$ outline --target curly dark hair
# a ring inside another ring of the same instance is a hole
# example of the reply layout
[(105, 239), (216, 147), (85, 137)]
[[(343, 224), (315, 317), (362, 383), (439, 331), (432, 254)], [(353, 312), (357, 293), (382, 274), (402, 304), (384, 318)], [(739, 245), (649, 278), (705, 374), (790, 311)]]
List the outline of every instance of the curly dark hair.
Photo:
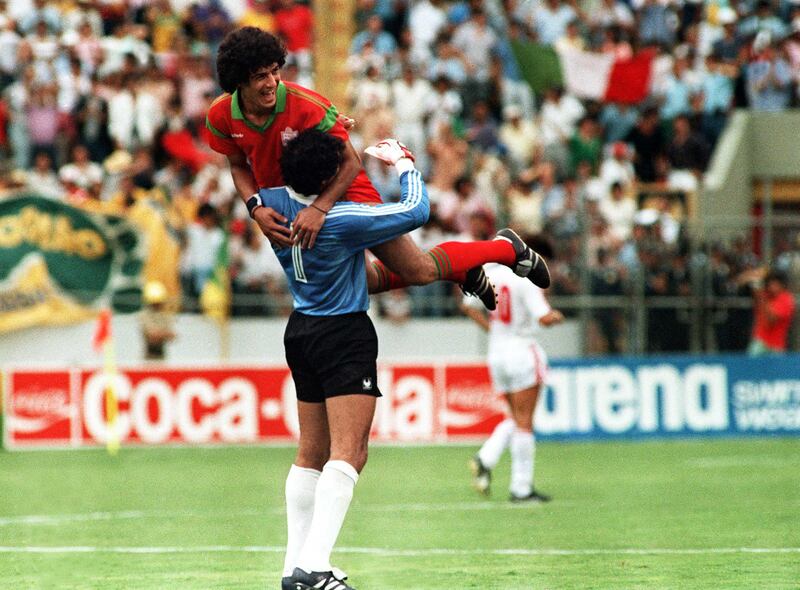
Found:
[(246, 84), (254, 72), (263, 67), (267, 67), (275, 63), (282, 68), (286, 59), (287, 51), (281, 40), (277, 37), (256, 27), (247, 26), (233, 31), (226, 35), (218, 50), (216, 66), (218, 79), (220, 86), (225, 92), (232, 93), (240, 86)]
[(281, 171), (285, 183), (300, 194), (307, 195), (316, 195), (321, 192), (326, 182), (330, 180), (335, 176), (342, 161), (345, 146), (342, 140), (330, 134), (314, 129), (309, 129), (302, 132), (285, 145), (280, 160)]

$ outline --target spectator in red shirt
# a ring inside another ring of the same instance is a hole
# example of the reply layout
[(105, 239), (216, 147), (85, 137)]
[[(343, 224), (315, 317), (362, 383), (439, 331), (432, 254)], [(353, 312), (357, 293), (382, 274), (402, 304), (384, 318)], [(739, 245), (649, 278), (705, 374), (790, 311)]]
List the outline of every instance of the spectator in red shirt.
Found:
[(795, 302), (794, 297), (788, 289), (788, 280), (782, 272), (772, 271), (766, 274), (763, 287), (754, 291), (755, 300), (753, 337), (748, 351), (751, 356), (786, 352), (788, 333), (794, 317), (795, 309)]

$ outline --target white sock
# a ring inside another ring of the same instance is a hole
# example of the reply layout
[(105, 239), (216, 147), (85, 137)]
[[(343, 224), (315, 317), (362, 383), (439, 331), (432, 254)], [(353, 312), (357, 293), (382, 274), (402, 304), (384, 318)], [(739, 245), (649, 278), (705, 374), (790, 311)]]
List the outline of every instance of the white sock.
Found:
[(497, 425), (492, 433), (477, 453), (482, 464), (489, 469), (493, 469), (499, 461), (505, 449), (509, 444), (513, 433), (515, 429), (515, 423), (510, 417)]
[(285, 491), (287, 522), (287, 548), (282, 576), (290, 576), (297, 565), (297, 556), (305, 541), (312, 519), (314, 508), (315, 492), (321, 472), (310, 468), (302, 468), (292, 464), (286, 480)]
[(357, 470), (346, 462), (339, 460), (327, 461), (317, 484), (312, 521), (297, 561), (299, 567), (308, 572), (331, 571), (330, 556), (348, 510), (353, 494), (353, 490), (358, 478)]
[(513, 495), (521, 497), (529, 495), (532, 491), (533, 479), (534, 449), (534, 438), (531, 431), (515, 429), (511, 438), (511, 475), (510, 490)]

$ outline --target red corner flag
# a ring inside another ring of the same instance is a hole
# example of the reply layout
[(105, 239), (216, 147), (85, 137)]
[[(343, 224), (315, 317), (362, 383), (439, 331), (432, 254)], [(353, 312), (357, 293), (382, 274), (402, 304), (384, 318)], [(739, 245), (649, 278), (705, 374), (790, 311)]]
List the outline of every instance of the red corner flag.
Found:
[(111, 313), (109, 309), (103, 309), (99, 314), (93, 338), (93, 347), (98, 352), (102, 352), (104, 346), (109, 340), (111, 336)]

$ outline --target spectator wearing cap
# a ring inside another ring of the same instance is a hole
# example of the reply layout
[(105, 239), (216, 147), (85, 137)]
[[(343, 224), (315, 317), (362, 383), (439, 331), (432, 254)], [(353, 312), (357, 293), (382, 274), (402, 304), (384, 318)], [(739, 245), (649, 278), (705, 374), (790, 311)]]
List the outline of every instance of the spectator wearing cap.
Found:
[(174, 329), (174, 315), (167, 309), (168, 295), (166, 287), (160, 281), (147, 281), (143, 293), (143, 298), (145, 306), (141, 313), (140, 325), (145, 351), (145, 359), (149, 361), (164, 361), (166, 345), (175, 339), (176, 335)]
[(712, 48), (712, 53), (720, 59), (723, 63), (732, 64), (736, 62), (743, 42), (736, 30), (737, 26), (738, 16), (735, 10), (730, 7), (721, 7), (718, 13), (718, 21), (722, 28), (722, 36), (713, 43)]
[(756, 36), (753, 45), (754, 57), (747, 66), (745, 73), (748, 99), (752, 109), (759, 111), (778, 111), (785, 110), (789, 105), (791, 98), (791, 90), (792, 74), (790, 65), (777, 51), (770, 33), (763, 31)]

